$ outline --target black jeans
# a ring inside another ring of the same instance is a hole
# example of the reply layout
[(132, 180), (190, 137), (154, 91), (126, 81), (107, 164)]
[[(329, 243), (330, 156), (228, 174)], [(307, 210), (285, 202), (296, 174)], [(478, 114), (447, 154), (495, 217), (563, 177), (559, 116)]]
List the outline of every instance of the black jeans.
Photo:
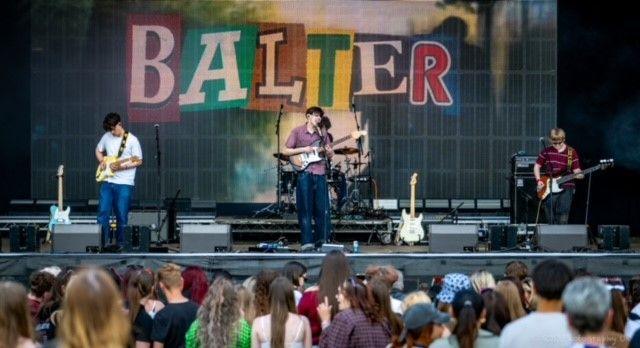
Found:
[(545, 212), (548, 224), (567, 224), (571, 207), (573, 195), (575, 190), (574, 188), (567, 188), (559, 193), (549, 194), (545, 201)]

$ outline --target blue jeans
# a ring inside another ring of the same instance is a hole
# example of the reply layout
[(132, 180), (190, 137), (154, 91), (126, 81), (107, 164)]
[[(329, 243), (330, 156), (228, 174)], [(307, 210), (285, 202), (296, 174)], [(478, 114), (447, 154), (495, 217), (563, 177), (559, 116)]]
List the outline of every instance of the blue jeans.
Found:
[(574, 188), (565, 188), (562, 192), (549, 194), (545, 201), (545, 213), (547, 217), (547, 222), (550, 224), (567, 224), (568, 222), (574, 191)]
[[(297, 210), (298, 220), (301, 230), (301, 244), (320, 243), (327, 241), (331, 227), (331, 217), (329, 209), (329, 199), (327, 183), (325, 175), (317, 175), (307, 172), (301, 172), (298, 177), (296, 192)], [(314, 230), (312, 233), (312, 217), (315, 223)]]
[(109, 224), (112, 209), (115, 215), (117, 224), (116, 237), (116, 244), (120, 246), (124, 246), (124, 230), (128, 221), (128, 214), (134, 190), (134, 186), (122, 184), (117, 184), (106, 182), (101, 185), (99, 201), (99, 211), (97, 221), (102, 227), (102, 242), (103, 246), (109, 245), (112, 239), (111, 230)]

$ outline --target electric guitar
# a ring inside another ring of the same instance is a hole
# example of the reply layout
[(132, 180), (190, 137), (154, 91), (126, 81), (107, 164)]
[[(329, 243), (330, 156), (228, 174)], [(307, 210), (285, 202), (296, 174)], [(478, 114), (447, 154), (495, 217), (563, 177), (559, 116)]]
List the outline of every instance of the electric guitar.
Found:
[[(319, 149), (315, 151), (310, 153), (305, 153), (294, 155), (289, 157), (289, 161), (293, 168), (297, 171), (302, 171), (306, 169), (310, 164), (324, 160), (326, 158), (321, 154), (324, 152), (324, 148), (320, 148), (320, 141), (318, 140), (311, 145), (311, 146)], [(348, 135), (339, 139), (334, 141), (331, 145), (336, 145), (345, 141), (352, 139), (354, 140), (367, 135), (367, 131), (353, 131)]]
[(50, 216), (51, 216), (45, 241), (47, 244), (50, 240), (51, 234), (56, 224), (71, 224), (69, 217), (70, 211), (70, 207), (67, 207), (66, 210), (63, 210), (63, 187), (64, 165), (59, 165), (56, 175), (58, 179), (58, 204), (50, 206)]
[(424, 238), (424, 230), (421, 223), (423, 219), (422, 214), (415, 216), (415, 189), (417, 182), (417, 173), (415, 173), (411, 176), (410, 185), (411, 190), (410, 211), (409, 215), (404, 209), (401, 215), (401, 222), (398, 230), (400, 240), (411, 245), (416, 242), (418, 242)]
[[(125, 164), (131, 164), (136, 165), (142, 162), (137, 156), (133, 156), (129, 158), (119, 159), (115, 156), (108, 156), (103, 158), (106, 165), (104, 169), (99, 165), (96, 171), (96, 181), (99, 182), (105, 181), (105, 180), (114, 176), (116, 171), (121, 168)], [(111, 168), (112, 165), (116, 168), (115, 171)]]
[(598, 170), (603, 170), (613, 166), (615, 161), (612, 159), (604, 159), (600, 160), (600, 164), (589, 168), (579, 173), (575, 173), (557, 177), (554, 178), (547, 175), (541, 175), (540, 179), (544, 184), (537, 191), (537, 195), (540, 200), (544, 199), (551, 193), (558, 193), (564, 190), (560, 186), (560, 185), (574, 179), (579, 175), (585, 175), (589, 174)]

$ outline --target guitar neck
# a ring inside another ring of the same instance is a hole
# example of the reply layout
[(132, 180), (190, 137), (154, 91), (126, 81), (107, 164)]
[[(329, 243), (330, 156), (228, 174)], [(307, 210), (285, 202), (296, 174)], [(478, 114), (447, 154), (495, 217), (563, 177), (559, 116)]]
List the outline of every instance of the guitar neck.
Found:
[(333, 141), (332, 144), (335, 145), (336, 145), (343, 142), (348, 140), (352, 138), (351, 135), (348, 135)]
[(411, 191), (410, 210), (410, 216), (413, 218), (415, 218), (415, 185), (411, 185)]
[(59, 210), (63, 210), (63, 178), (62, 176), (58, 176), (58, 208)]
[(596, 165), (578, 173), (575, 173), (564, 176), (558, 179), (557, 180), (557, 184), (559, 185), (574, 179), (579, 174), (586, 175), (598, 170), (601, 169), (601, 165)]

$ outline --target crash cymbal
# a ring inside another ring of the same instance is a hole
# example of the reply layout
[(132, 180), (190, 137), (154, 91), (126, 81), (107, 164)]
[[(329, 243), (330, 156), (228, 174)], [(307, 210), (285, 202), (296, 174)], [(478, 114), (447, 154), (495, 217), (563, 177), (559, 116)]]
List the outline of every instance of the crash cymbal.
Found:
[(289, 156), (285, 155), (281, 153), (274, 153), (273, 156), (274, 157), (284, 161), (288, 161), (289, 160)]
[(361, 175), (359, 176), (354, 176), (347, 179), (348, 181), (355, 182), (369, 182), (371, 179), (371, 177), (367, 175)]
[(359, 153), (357, 148), (349, 147), (343, 147), (341, 148), (334, 149), (334, 153), (336, 154), (343, 155), (350, 155)]

